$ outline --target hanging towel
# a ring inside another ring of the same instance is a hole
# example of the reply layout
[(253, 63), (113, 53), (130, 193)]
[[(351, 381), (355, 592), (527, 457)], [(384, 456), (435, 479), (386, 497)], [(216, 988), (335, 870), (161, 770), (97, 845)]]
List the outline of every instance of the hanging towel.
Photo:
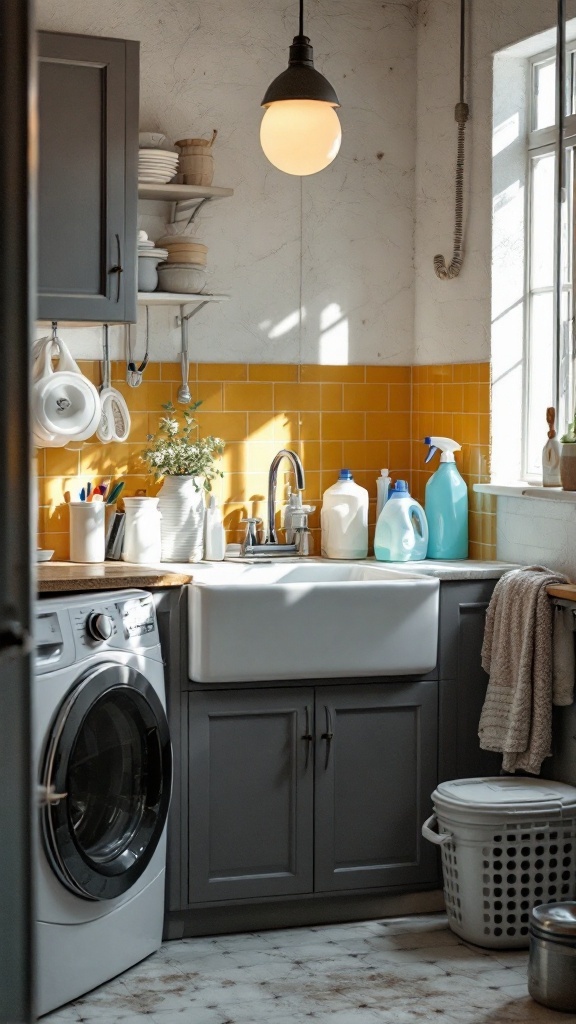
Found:
[(555, 605), (553, 615), (553, 705), (558, 706), (567, 706), (573, 703), (576, 673), (573, 629), (574, 613), (570, 608)]
[(551, 735), (553, 680), (553, 607), (546, 591), (547, 585), (568, 582), (565, 576), (540, 566), (531, 566), (505, 574), (497, 583), (488, 609), (482, 653), (482, 666), (490, 676), (479, 726), (480, 747), (484, 749), (503, 753), (503, 769), (507, 772), (524, 771), (539, 775), (542, 762), (551, 752)]

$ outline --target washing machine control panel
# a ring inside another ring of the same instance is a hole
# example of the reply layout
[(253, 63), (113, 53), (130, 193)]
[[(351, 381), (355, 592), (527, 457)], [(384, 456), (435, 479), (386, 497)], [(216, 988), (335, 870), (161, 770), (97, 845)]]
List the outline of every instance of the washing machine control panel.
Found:
[(153, 603), (151, 596), (138, 597), (115, 601), (111, 600), (105, 604), (100, 601), (94, 605), (80, 605), (74, 608), (71, 615), (77, 643), (84, 651), (104, 648), (115, 649), (125, 649), (146, 648), (159, 644), (159, 639)]

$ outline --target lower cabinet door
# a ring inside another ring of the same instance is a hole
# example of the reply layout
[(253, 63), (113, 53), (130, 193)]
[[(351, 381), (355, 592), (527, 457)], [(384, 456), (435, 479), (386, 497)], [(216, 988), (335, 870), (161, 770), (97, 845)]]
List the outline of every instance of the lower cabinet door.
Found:
[(315, 891), (355, 890), (398, 885), (434, 883), (438, 878), (436, 849), (421, 837), (421, 824), (431, 812), (430, 795), (435, 787), (437, 778), (437, 682), (411, 682), (399, 684), (375, 684), (317, 688), (316, 693), (316, 782)]
[(189, 903), (306, 893), (313, 890), (313, 690), (296, 688), (189, 694)]

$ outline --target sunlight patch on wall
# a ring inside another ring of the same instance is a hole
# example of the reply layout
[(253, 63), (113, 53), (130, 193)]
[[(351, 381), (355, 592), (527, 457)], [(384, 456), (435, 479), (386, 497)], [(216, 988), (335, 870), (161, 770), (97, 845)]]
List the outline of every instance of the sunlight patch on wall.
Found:
[(519, 113), (515, 113), (493, 128), (493, 140), (492, 155), (495, 156), (511, 145), (519, 137), (520, 127)]
[(349, 328), (348, 319), (343, 313), (338, 303), (331, 303), (321, 312), (320, 320), (319, 359), (320, 365), (347, 365), (349, 360)]

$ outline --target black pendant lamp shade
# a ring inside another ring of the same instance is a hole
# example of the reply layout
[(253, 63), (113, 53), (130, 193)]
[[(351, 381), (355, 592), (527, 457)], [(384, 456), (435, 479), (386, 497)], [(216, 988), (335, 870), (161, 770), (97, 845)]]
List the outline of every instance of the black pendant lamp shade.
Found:
[(325, 77), (314, 68), (313, 49), (303, 27), (303, 0), (299, 0), (300, 15), (299, 32), (290, 47), (288, 68), (274, 79), (267, 90), (262, 103), (265, 110), (260, 129), (260, 140), (264, 154), (274, 166), (285, 173), (302, 176), (316, 173), (329, 165), (338, 153), (342, 135), (340, 123), (335, 109), (340, 105), (335, 90)]
[(261, 105), (266, 107), (273, 102), (288, 100), (315, 100), (325, 102), (335, 107), (340, 105), (335, 90), (325, 77), (314, 68), (313, 48), (308, 37), (303, 35), (294, 36), (293, 42), (289, 49), (289, 65), (287, 69), (275, 78), (268, 88)]

